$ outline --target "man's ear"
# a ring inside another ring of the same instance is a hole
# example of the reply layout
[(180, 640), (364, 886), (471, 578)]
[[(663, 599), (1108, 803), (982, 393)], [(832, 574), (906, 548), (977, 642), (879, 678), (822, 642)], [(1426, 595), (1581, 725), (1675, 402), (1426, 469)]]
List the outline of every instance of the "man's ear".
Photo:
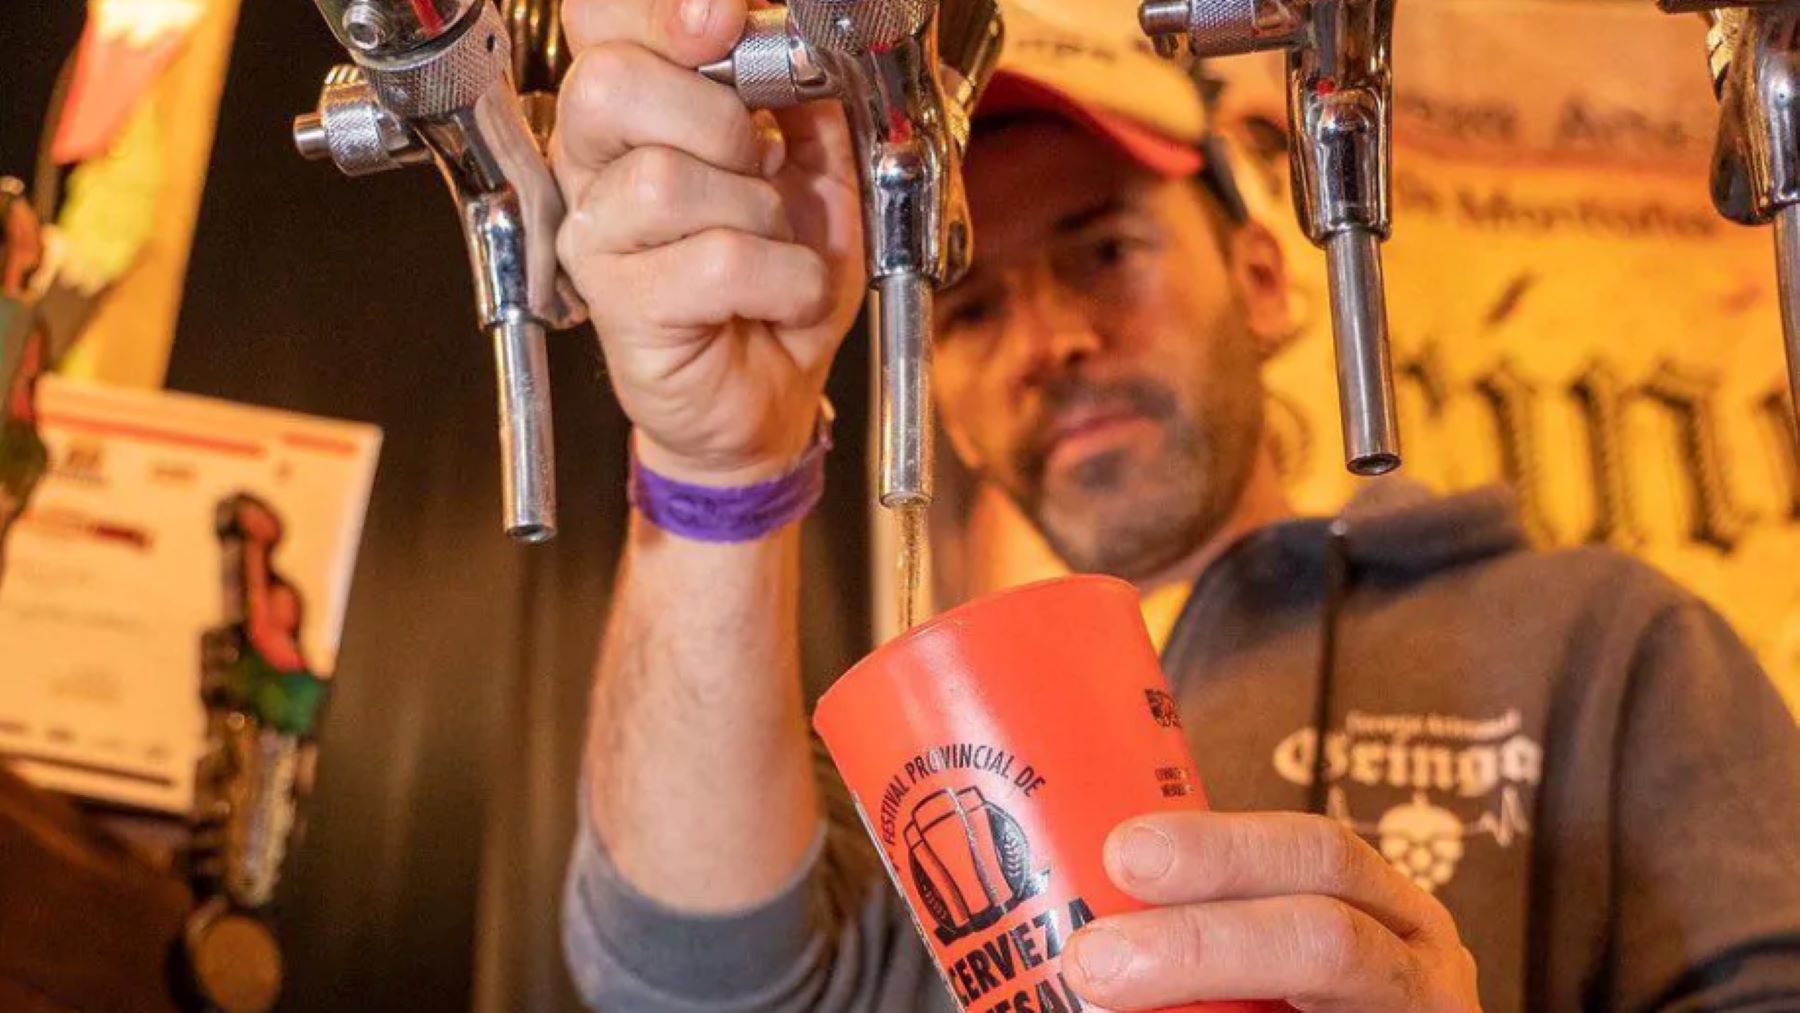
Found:
[(937, 428), (940, 448), (947, 444), (955, 456), (957, 462), (964, 471), (978, 478), (982, 475), (982, 470), (972, 442), (963, 428), (950, 418), (940, 409), (937, 413)]
[(1284, 348), (1295, 335), (1296, 325), (1291, 305), (1284, 256), (1279, 243), (1271, 232), (1258, 222), (1250, 221), (1235, 229), (1229, 238), (1230, 270), (1246, 307), (1246, 320), (1257, 342), (1260, 359), (1266, 361)]

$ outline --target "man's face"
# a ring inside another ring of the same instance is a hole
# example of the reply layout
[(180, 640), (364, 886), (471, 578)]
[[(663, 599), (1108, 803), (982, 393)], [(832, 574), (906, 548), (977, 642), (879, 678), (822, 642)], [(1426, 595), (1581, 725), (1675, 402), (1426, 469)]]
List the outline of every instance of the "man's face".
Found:
[(936, 311), (939, 339), (934, 372), (941, 416), (964, 462), (1013, 498), (1070, 566), (1142, 580), (1186, 559), (1226, 522), (1248, 478), (1261, 433), (1263, 393), (1259, 334), (1280, 317), (1281, 273), (1271, 242), (1254, 248), (1273, 265), (1263, 272), (1238, 264), (1239, 230), (1223, 237), (1197, 182), (1154, 176), (1077, 126), (1042, 118), (979, 134), (970, 152), (966, 182), (976, 227), (977, 259), (968, 277), (940, 297)]

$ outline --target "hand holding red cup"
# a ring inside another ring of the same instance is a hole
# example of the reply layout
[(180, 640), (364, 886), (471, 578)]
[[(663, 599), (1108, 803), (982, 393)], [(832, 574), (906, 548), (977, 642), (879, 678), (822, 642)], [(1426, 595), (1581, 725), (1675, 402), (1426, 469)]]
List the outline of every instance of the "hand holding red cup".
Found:
[(952, 993), (964, 1009), (984, 1013), (1056, 1013), (1075, 1010), (1266, 1011), (1290, 1008), (1274, 996), (1324, 1008), (1463, 1011), (1479, 1009), (1474, 963), (1443, 906), (1388, 864), (1350, 829), (1324, 817), (1290, 813), (1210, 813), (1131, 585), (1105, 577), (1077, 577), (1026, 586), (955, 609), (885, 645), (847, 674), (822, 700), (814, 720)]
[[(1201, 813), (1207, 804), (1131, 585), (1104, 577), (1075, 577), (1018, 588), (953, 610), (881, 647), (845, 676), (822, 700), (814, 720), (953, 995), (964, 1009), (986, 1013), (1097, 1009), (1075, 991), (1064, 958), (1077, 934), (1096, 919), (1151, 908), (1113, 882), (1101, 858), (1109, 831), (1132, 816)], [(1210, 1003), (1168, 1006), (1181, 1012), (1261, 1009), (1260, 1004)]]

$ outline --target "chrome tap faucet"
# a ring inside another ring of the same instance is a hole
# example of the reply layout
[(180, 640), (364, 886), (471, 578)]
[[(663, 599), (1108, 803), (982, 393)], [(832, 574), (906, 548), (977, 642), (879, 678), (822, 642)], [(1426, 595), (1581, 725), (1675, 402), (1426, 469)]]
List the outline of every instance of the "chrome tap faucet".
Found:
[(1351, 473), (1377, 475), (1399, 466), (1400, 454), (1379, 245), (1390, 233), (1392, 80), (1390, 54), (1394, 0), (1145, 0), (1140, 9), (1140, 24), (1163, 55), (1207, 59), (1274, 50), (1286, 51), (1293, 189), (1298, 219), (1308, 238), (1326, 252), (1346, 464)]
[(556, 531), (556, 498), (545, 337), (548, 330), (573, 326), (585, 319), (585, 308), (557, 267), (554, 236), (564, 214), (563, 201), (512, 76), (512, 44), (502, 17), (489, 0), (315, 0), (318, 9), (354, 62), (329, 74), (317, 110), (295, 120), (295, 144), (306, 158), (332, 160), (346, 175), (359, 176), (428, 161), (436, 164), (458, 207), (473, 276), (481, 325), (495, 345), (505, 530), (524, 543), (548, 540)]
[(1724, 218), (1745, 225), (1773, 224), (1777, 276), (1792, 407), (1800, 404), (1800, 243), (1800, 2), (1725, 4), (1692, 0), (1660, 0), (1659, 7), (1670, 13), (1702, 12), (1708, 18), (1707, 55), (1714, 88), (1721, 109), (1709, 187), (1715, 207)]
[(881, 368), (879, 501), (889, 508), (924, 506), (932, 497), (932, 421), (929, 387), (933, 294), (966, 271), (972, 248), (971, 226), (959, 168), (975, 104), (998, 59), (1003, 29), (993, 0), (973, 0), (980, 9), (958, 8), (957, 24), (967, 27), (940, 52), (938, 4), (933, 0), (793, 0), (786, 7), (753, 11), (745, 33), (726, 59), (700, 69), (708, 78), (731, 85), (752, 108), (781, 108), (826, 97), (842, 101), (857, 147), (872, 303), (871, 320)]

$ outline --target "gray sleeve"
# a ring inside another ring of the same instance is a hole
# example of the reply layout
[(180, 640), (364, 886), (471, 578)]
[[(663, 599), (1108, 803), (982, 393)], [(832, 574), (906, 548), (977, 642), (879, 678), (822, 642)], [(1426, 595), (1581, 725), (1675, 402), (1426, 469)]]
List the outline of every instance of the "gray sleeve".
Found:
[(699, 915), (673, 910), (642, 894), (618, 873), (590, 822), (585, 804), (567, 877), (563, 911), (565, 955), (581, 996), (590, 1008), (608, 1013), (916, 1013), (949, 1008), (934, 970), (901, 905), (882, 874), (834, 772), (821, 775), (828, 816), (806, 864), (777, 896), (757, 907), (724, 915)]
[(1790, 712), (1753, 657), (1720, 616), (1695, 601), (1667, 609), (1650, 628), (1636, 655), (1617, 748), (1615, 904), (1608, 1008), (1619, 1010), (1800, 1010), (1800, 735)]

